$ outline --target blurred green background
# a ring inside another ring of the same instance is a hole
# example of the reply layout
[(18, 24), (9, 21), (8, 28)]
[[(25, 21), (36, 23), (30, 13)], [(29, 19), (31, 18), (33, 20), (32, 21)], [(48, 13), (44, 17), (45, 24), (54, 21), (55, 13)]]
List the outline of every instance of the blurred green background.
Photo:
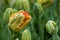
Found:
[[(12, 36), (10, 30), (7, 28), (8, 26), (7, 23), (4, 22), (3, 17), (4, 17), (4, 13), (7, 8), (12, 8), (15, 9), (19, 11), (19, 10), (24, 10), (27, 11), (31, 15), (32, 18), (30, 22), (28, 25), (26, 25), (28, 27), (24, 29), (28, 29), (31, 35), (31, 39), (30, 40), (60, 40), (59, 38), (60, 38), (59, 36), (60, 36), (60, 0), (0, 0), (0, 40), (15, 40), (15, 39), (13, 39), (13, 35)], [(48, 20), (54, 20), (58, 26), (58, 32), (57, 35), (58, 35), (58, 37), (56, 35), (53, 37), (53, 35), (50, 35), (46, 30), (45, 26)], [(19, 40), (26, 40), (26, 39), (21, 39), (21, 36), (19, 36), (20, 38)], [(8, 10), (7, 12), (9, 12)], [(49, 39), (52, 38), (52, 39)], [(10, 38), (12, 38), (10, 39)], [(19, 35), (19, 34), (18, 35)], [(18, 39), (17, 40), (18, 40)]]

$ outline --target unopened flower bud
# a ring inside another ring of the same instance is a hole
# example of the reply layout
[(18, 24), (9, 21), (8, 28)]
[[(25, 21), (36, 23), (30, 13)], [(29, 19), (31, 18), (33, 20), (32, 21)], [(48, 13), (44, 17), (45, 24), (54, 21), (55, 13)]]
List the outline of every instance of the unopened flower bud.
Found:
[(3, 18), (6, 23), (10, 22), (9, 21), (9, 19), (10, 15), (15, 13), (16, 12), (18, 11), (15, 9), (9, 8), (8, 7), (4, 13), (4, 17)]
[(22, 36), (22, 40), (31, 40), (31, 35), (30, 31), (26, 29), (26, 30), (23, 31)]
[(49, 20), (46, 25), (46, 29), (48, 33), (53, 34), (55, 33), (56, 29), (56, 23), (54, 21), (50, 20)]
[(53, 0), (38, 0), (37, 2), (43, 6), (43, 7), (47, 7), (51, 5), (53, 2)]
[(16, 13), (11, 15), (9, 21), (9, 23), (10, 29), (16, 32), (23, 29), (26, 24), (31, 20), (31, 16), (26, 12), (22, 10)]

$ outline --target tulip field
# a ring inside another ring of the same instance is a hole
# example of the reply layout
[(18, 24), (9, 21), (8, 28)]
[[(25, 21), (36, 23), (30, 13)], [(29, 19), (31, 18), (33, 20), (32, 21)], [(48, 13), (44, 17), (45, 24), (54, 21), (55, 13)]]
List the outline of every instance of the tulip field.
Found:
[(60, 0), (0, 0), (0, 40), (60, 40)]

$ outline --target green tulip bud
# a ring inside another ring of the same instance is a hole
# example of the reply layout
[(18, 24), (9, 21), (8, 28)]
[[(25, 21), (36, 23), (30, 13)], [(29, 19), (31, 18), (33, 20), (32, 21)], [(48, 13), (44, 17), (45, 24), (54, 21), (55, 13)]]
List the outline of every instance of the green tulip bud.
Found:
[(48, 33), (53, 34), (56, 32), (56, 23), (54, 21), (50, 20), (49, 20), (46, 25), (46, 29)]
[(16, 12), (18, 11), (15, 9), (9, 8), (8, 7), (4, 13), (4, 17), (3, 18), (6, 23), (10, 22), (9, 21), (9, 19), (10, 15), (15, 13)]
[(24, 10), (29, 12), (31, 10), (29, 9), (30, 7), (29, 8), (30, 5), (28, 0), (22, 0), (23, 5), (24, 9)]
[(11, 6), (14, 7), (20, 10), (21, 9), (23, 9), (22, 3), (23, 5), (22, 0), (15, 0), (15, 3)]
[(26, 30), (23, 31), (22, 36), (22, 40), (31, 40), (31, 35), (30, 31), (26, 29)]
[(29, 0), (16, 0), (13, 6), (14, 7), (20, 10), (20, 9), (24, 9), (25, 11), (30, 12), (30, 8), (29, 10), (30, 7)]

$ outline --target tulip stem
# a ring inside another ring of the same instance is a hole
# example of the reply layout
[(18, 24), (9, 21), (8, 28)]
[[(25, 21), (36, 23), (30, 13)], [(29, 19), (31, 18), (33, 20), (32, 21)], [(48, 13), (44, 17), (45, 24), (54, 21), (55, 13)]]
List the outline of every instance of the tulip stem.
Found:
[(9, 40), (16, 40), (18, 37), (18, 40), (21, 40), (21, 36), (20, 32), (11, 32), (11, 38), (10, 36)]

